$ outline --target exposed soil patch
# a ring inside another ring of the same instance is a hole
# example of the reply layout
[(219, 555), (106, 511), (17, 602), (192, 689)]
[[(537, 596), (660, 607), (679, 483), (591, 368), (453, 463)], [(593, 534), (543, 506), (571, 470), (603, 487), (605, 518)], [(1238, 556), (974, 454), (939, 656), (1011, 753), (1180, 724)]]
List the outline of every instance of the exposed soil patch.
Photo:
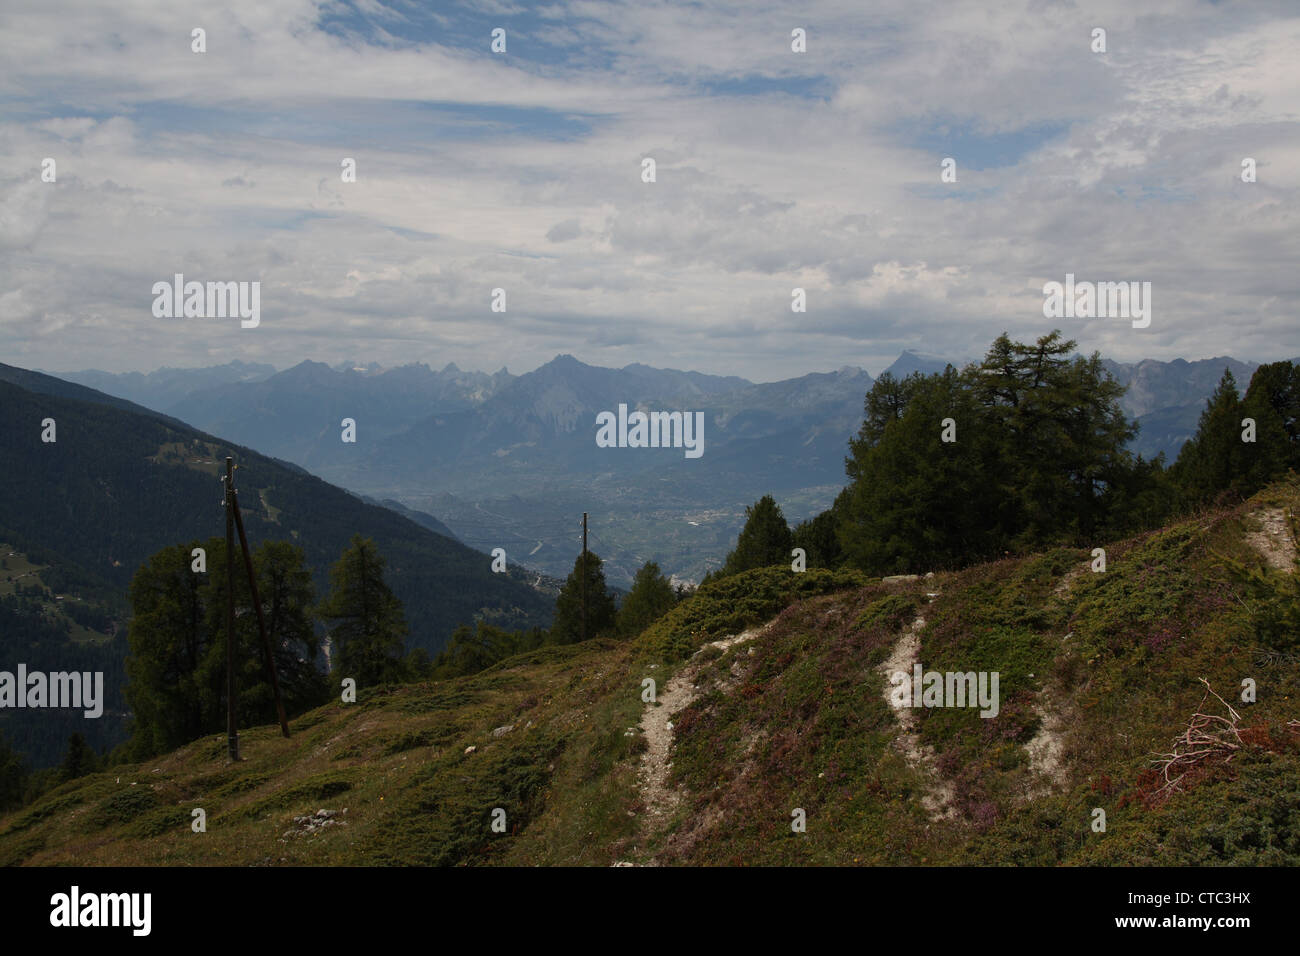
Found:
[(1068, 721), (1061, 707), (1057, 705), (1055, 695), (1047, 688), (1033, 701), (1033, 708), (1041, 722), (1039, 729), (1033, 738), (1024, 745), (1029, 758), (1030, 769), (1038, 778), (1029, 788), (1027, 796), (1031, 799), (1049, 794), (1059, 779), (1064, 747), (1064, 737)]
[(897, 685), (891, 683), (891, 676), (900, 671), (910, 678), (920, 653), (920, 634), (925, 625), (925, 618), (918, 616), (901, 634), (889, 657), (879, 668), (885, 679), (884, 696), (900, 724), (901, 732), (894, 743), (909, 765), (926, 779), (926, 792), (922, 798), (922, 804), (932, 820), (952, 819), (955, 815), (952, 805), (955, 795), (955, 787), (942, 776), (938, 769), (933, 749), (921, 743), (917, 729), (917, 718), (910, 707), (897, 705), (892, 697)]
[(1264, 508), (1251, 513), (1249, 518), (1260, 523), (1260, 529), (1248, 531), (1245, 536), (1247, 542), (1261, 554), (1269, 566), (1275, 569), (1290, 572), (1294, 570), (1296, 555), (1296, 544), (1291, 534), (1286, 515), (1281, 508)]
[(640, 725), (645, 734), (647, 749), (643, 755), (639, 776), (641, 795), (648, 827), (652, 832), (663, 828), (681, 802), (681, 793), (669, 785), (668, 778), (672, 765), (670, 757), (673, 740), (673, 718), (696, 699), (697, 693), (695, 682), (701, 669), (709, 661), (701, 660), (701, 655), (708, 647), (724, 651), (758, 637), (769, 629), (773, 622), (703, 645), (657, 695), (657, 703), (647, 703)]

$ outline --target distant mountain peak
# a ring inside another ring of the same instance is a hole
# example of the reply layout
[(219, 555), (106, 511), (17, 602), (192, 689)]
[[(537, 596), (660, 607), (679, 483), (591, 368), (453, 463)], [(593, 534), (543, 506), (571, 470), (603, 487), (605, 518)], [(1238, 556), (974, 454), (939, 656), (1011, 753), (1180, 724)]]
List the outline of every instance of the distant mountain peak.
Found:
[(949, 359), (911, 349), (904, 349), (896, 360), (880, 374), (888, 373), (895, 378), (903, 378), (915, 372), (923, 374), (941, 373), (948, 364), (959, 364)]

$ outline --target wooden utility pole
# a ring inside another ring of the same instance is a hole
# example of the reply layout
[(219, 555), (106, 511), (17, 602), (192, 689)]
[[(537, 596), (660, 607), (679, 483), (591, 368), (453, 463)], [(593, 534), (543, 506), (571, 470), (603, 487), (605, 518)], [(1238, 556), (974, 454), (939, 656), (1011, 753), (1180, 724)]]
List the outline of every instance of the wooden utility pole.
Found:
[(583, 537), (581, 566), (582, 588), (582, 609), (580, 635), (580, 640), (585, 641), (586, 635), (587, 607), (587, 512), (583, 513)]
[(233, 548), (234, 526), (233, 491), (233, 457), (226, 456), (226, 468), (224, 504), (226, 511), (226, 552), (227, 586), (226, 630), (227, 652), (227, 726), (229, 758), (233, 761), (239, 761), (238, 738), (236, 716), (236, 696), (234, 630), (234, 555)]
[(230, 492), (230, 499), (249, 583), (251, 597), (256, 614), (263, 651), (264, 663), (272, 685), (278, 717), (284, 738), (289, 738), (290, 734), (277, 676), (270, 639), (265, 623), (263, 611), (256, 583), (255, 573), (238, 503), (236, 491), (232, 488)]

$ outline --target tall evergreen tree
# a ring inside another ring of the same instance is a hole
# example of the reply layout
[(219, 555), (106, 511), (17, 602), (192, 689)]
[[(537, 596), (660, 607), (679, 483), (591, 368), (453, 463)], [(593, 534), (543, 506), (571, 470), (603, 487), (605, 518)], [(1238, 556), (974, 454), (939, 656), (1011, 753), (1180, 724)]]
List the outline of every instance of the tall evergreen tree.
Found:
[[(226, 571), (224, 538), (167, 547), (152, 556), (134, 575), (130, 592), (134, 612), (128, 627), (127, 698), (135, 719), (131, 753), (139, 758), (174, 748), (225, 727), (226, 659)], [(322, 703), (328, 687), (316, 664), (317, 642), (311, 615), (314, 592), (301, 549), (287, 542), (264, 542), (253, 554), (254, 569), (287, 712), (291, 715)], [(275, 721), (273, 695), (242, 557), (236, 550), (235, 596), (235, 635), (238, 696), (236, 717), (242, 727)], [(192, 571), (192, 550), (198, 546), (205, 550), (206, 572)]]
[[(580, 554), (557, 599), (555, 615), (548, 640), (553, 644), (566, 644), (581, 641), (583, 592), (582, 587), (584, 562)], [(616, 607), (612, 596), (608, 594), (601, 559), (589, 550), (586, 554), (586, 584), (587, 610), (585, 634), (588, 639), (602, 634), (614, 628), (616, 621)]]
[(792, 531), (792, 547), (805, 549), (808, 567), (832, 568), (841, 565), (843, 558), (843, 551), (836, 531), (848, 496), (842, 490), (831, 507), (812, 518), (799, 523)]
[(21, 755), (10, 747), (4, 737), (0, 734), (0, 813), (21, 806), (28, 776), (28, 769)]
[(1242, 465), (1245, 475), (1245, 493), (1253, 492), (1292, 469), (1300, 468), (1300, 370), (1290, 361), (1260, 365), (1253, 374), (1241, 406), (1242, 419), (1251, 418), (1255, 424), (1255, 442), (1242, 442)]
[(63, 781), (73, 780), (95, 771), (98, 766), (98, 758), (80, 733), (73, 733), (69, 738), (67, 749), (60, 768), (61, 777)]
[[(258, 592), (264, 608), (264, 618), (271, 645), (278, 679), (286, 711), (293, 714), (321, 705), (330, 695), (329, 683), (318, 662), (320, 648), (313, 615), (315, 589), (303, 549), (287, 541), (266, 541), (253, 553), (254, 565), (257, 572)], [(275, 713), (273, 695), (262, 694), (262, 708), (268, 722)], [(261, 683), (266, 692), (272, 689)]]
[(330, 572), (331, 592), (318, 609), (319, 616), (330, 623), (328, 633), (333, 649), (333, 673), (355, 679), (359, 687), (401, 680), (405, 675), (403, 664), (404, 640), (409, 631), (401, 604), (383, 580), (385, 562), (371, 539), (355, 535)]
[(1185, 499), (1192, 504), (1204, 503), (1225, 492), (1240, 492), (1246, 487), (1245, 458), (1241, 438), (1243, 416), (1235, 379), (1230, 370), (1226, 368), (1219, 384), (1209, 399), (1199, 419), (1197, 431), (1183, 446), (1171, 472)]
[(903, 417), (887, 424), (876, 439), (868, 435), (851, 444), (853, 455), (848, 469), (854, 478), (845, 494), (838, 535), (847, 560), (876, 574), (953, 566), (992, 552), (1003, 537), (1010, 510), (1006, 476), (993, 467), (1003, 436), (989, 426), (987, 412), (951, 366), (946, 371), (919, 379)]
[[(167, 547), (152, 555), (136, 572), (128, 589), (133, 611), (128, 627), (129, 655), (126, 662), (128, 681), (125, 694), (134, 718), (133, 752), (139, 758), (174, 749), (222, 726), (221, 685), (213, 686), (210, 675), (203, 672), (213, 641), (208, 618), (208, 576), (191, 570), (191, 550), (202, 545), (199, 541)], [(206, 553), (211, 556), (225, 547), (221, 539), (213, 538), (206, 543)]]
[(618, 631), (626, 636), (635, 636), (668, 611), (676, 602), (676, 595), (673, 587), (656, 562), (647, 561), (636, 574), (630, 591), (623, 601), (617, 616)]
[(746, 507), (746, 522), (739, 535), (735, 549), (728, 556), (719, 577), (731, 575), (756, 568), (779, 564), (790, 565), (793, 537), (782, 511), (771, 495), (765, 495), (753, 505)]
[[(847, 560), (875, 573), (956, 566), (1017, 549), (1057, 542), (1090, 540), (1111, 521), (1122, 490), (1131, 512), (1137, 510), (1132, 476), (1160, 468), (1135, 460), (1125, 447), (1136, 431), (1117, 404), (1124, 389), (1105, 372), (1098, 355), (1070, 357), (1075, 345), (1054, 331), (1031, 344), (1014, 342), (1005, 333), (997, 338), (980, 364), (927, 376), (909, 376), (901, 386), (883, 375), (867, 395), (863, 427), (851, 444), (846, 470), (851, 482), (843, 495), (836, 529)], [(1158, 500), (1147, 496), (1140, 505), (1149, 510)]]

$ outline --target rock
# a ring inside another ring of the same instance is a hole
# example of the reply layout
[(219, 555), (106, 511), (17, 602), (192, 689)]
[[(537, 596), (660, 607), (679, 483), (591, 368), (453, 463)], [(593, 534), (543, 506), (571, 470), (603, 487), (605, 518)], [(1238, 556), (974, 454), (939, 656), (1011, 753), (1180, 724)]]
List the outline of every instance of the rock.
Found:
[(905, 583), (918, 580), (920, 575), (910, 574), (894, 575), (881, 578), (882, 584)]
[(464, 754), (467, 755), (474, 753), (477, 749), (475, 745), (471, 745), (465, 749)]
[(495, 728), (491, 733), (492, 738), (500, 738), (513, 731), (515, 725), (505, 725)]

